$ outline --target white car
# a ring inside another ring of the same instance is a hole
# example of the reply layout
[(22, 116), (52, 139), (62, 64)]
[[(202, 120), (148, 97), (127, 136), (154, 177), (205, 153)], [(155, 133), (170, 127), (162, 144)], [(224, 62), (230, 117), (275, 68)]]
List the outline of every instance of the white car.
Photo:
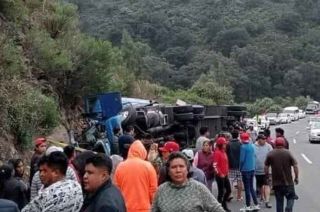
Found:
[(320, 122), (313, 122), (315, 123), (311, 124), (309, 133), (309, 142), (312, 143), (316, 142), (320, 142)]
[(298, 112), (299, 119), (302, 119), (306, 117), (306, 114), (303, 110), (299, 109), (299, 114)]
[(267, 112), (266, 117), (268, 120), (271, 126), (272, 125), (276, 125), (280, 123), (280, 118), (279, 118), (277, 113), (268, 113)]
[(252, 118), (252, 120), (255, 120), (257, 122), (259, 130), (260, 129), (265, 129), (269, 127), (270, 125), (270, 123), (266, 116), (262, 115), (257, 117)]
[(308, 122), (310, 128), (314, 123), (316, 123), (320, 122), (320, 116), (314, 116), (310, 117), (310, 118)]
[(290, 114), (285, 113), (281, 113), (277, 116), (279, 117), (279, 121), (281, 124), (285, 124), (293, 122), (292, 121), (292, 116), (291, 118)]
[(290, 114), (290, 115), (292, 119), (292, 121), (296, 121), (299, 120), (299, 108), (294, 106), (290, 107), (287, 107), (283, 109), (283, 113), (285, 113)]

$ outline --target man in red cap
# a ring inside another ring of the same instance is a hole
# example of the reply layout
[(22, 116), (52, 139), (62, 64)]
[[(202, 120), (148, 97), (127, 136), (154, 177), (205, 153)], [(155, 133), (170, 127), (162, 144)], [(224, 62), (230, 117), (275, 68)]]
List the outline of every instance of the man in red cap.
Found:
[(35, 144), (34, 153), (31, 159), (30, 170), (30, 185), (32, 180), (32, 179), (34, 175), (38, 170), (38, 163), (41, 157), (42, 157), (46, 150), (47, 146), (46, 142), (46, 138), (42, 137), (35, 139)]
[(165, 163), (168, 160), (170, 153), (174, 152), (178, 152), (180, 149), (180, 145), (173, 141), (169, 141), (165, 143), (164, 146), (159, 148), (159, 149), (162, 154), (162, 158)]
[(162, 167), (160, 168), (159, 175), (159, 182), (158, 180), (159, 185), (160, 185), (166, 181), (166, 161), (168, 160), (170, 153), (174, 152), (178, 152), (180, 149), (180, 145), (173, 141), (169, 141), (165, 143), (164, 146), (159, 148), (160, 151), (162, 156)]
[[(287, 200), (287, 204), (285, 210), (287, 212), (292, 212), (294, 203), (294, 201), (297, 197), (295, 191), (294, 184), (298, 184), (299, 180), (299, 172), (297, 162), (289, 150), (285, 149), (286, 147), (286, 140), (282, 137), (278, 137), (275, 141), (276, 148), (269, 153), (268, 154), (265, 163), (265, 169), (266, 177), (269, 172), (269, 166), (272, 170), (272, 177), (273, 187), (275, 192), (276, 202), (276, 212), (283, 212), (284, 206), (284, 196)], [(292, 168), (293, 166), (295, 176), (294, 181), (292, 175)]]

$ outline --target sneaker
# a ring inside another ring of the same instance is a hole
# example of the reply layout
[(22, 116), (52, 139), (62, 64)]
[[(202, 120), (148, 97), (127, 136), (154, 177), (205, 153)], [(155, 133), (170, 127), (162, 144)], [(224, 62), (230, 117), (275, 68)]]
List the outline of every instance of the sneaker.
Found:
[(266, 208), (270, 208), (268, 209), (272, 208), (272, 206), (270, 202), (266, 202), (265, 204)]
[(261, 209), (259, 205), (253, 205), (255, 206), (251, 206), (251, 210), (260, 210)]
[(252, 211), (252, 210), (251, 206), (246, 206), (242, 208), (241, 207), (240, 211), (247, 212), (248, 211)]

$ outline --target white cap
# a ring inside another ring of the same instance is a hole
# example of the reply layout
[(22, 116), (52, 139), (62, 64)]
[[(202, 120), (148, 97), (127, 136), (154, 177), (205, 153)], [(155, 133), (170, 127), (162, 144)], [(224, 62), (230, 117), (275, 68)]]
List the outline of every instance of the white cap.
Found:
[(63, 152), (63, 148), (61, 147), (54, 146), (50, 146), (46, 151), (45, 155), (47, 156), (51, 154), (53, 152), (58, 152), (56, 151), (60, 152)]
[(193, 160), (194, 158), (194, 153), (192, 149), (185, 149), (181, 152), (185, 155), (187, 155), (185, 156), (189, 159), (187, 160)]

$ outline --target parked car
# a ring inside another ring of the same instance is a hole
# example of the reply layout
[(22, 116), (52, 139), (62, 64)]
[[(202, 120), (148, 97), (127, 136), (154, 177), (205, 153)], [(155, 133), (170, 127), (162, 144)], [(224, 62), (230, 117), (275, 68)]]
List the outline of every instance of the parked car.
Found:
[(291, 114), (289, 115), (292, 117), (292, 121), (296, 121), (299, 120), (299, 108), (294, 106), (290, 107), (287, 107), (283, 109), (283, 113)]
[(267, 112), (266, 117), (268, 120), (270, 124), (271, 125), (275, 125), (280, 124), (280, 119), (277, 113), (268, 113)]
[(314, 116), (310, 117), (308, 122), (309, 126), (309, 127), (315, 123), (320, 122), (320, 116)]
[(312, 143), (316, 142), (320, 142), (320, 122), (314, 122), (309, 128), (309, 142)]
[(285, 124), (293, 122), (292, 121), (292, 116), (291, 118), (290, 114), (285, 113), (281, 113), (277, 116), (279, 117), (279, 121), (281, 124)]
[(305, 111), (304, 111), (300, 109), (299, 110), (299, 114), (298, 112), (299, 119), (302, 119), (306, 117), (306, 115)]

